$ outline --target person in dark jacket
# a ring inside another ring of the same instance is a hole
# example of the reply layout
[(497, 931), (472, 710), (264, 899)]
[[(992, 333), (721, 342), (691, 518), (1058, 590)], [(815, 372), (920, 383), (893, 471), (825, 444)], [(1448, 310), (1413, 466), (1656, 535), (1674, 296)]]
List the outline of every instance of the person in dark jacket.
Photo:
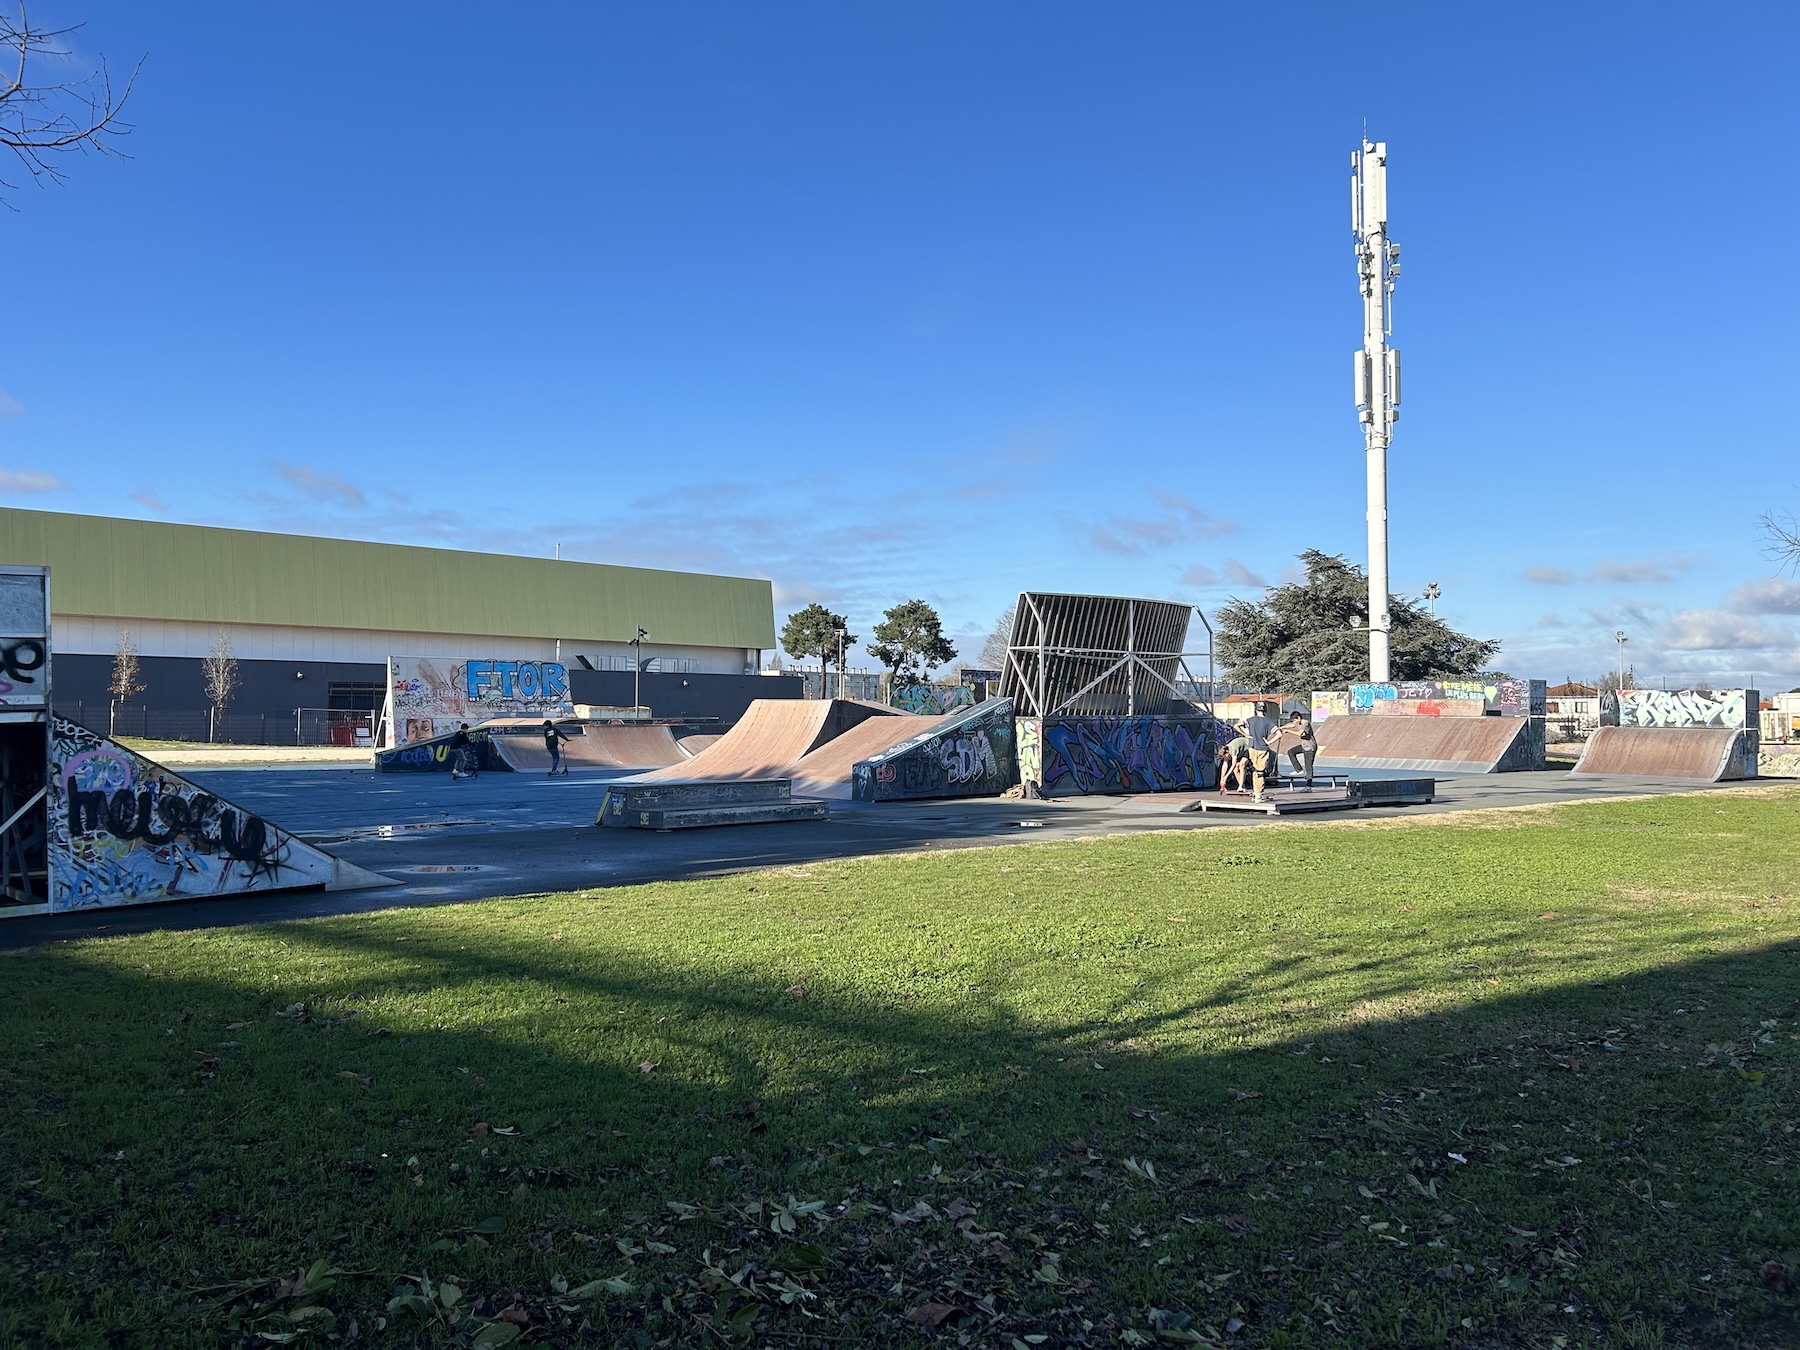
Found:
[(553, 776), (560, 772), (566, 776), (569, 770), (561, 765), (561, 755), (560, 744), (568, 738), (557, 729), (552, 721), (546, 720), (543, 724), (543, 732), (545, 745), (550, 757), (550, 767), (547, 776)]

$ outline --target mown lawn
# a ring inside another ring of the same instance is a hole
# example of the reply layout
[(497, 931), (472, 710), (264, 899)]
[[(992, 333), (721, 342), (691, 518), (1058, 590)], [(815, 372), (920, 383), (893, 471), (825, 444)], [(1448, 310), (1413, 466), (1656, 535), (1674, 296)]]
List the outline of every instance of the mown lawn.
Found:
[(1773, 788), (1415, 821), (1221, 830), (845, 862), (719, 879), (212, 931), (88, 941), (2, 957), (7, 1163), (0, 1220), (0, 1339), (9, 1345), (456, 1344), (1058, 1347), (1072, 1345), (1774, 1346), (1800, 1344), (1800, 1101), (1800, 789)]

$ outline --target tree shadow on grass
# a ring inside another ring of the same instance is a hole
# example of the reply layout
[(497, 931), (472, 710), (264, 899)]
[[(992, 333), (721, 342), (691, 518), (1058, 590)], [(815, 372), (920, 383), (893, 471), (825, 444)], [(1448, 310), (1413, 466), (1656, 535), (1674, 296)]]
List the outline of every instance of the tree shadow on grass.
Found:
[[(1162, 1331), (1251, 1344), (1547, 1344), (1550, 1336), (1705, 1345), (1787, 1344), (1795, 1305), (1762, 1266), (1800, 1256), (1792, 1040), (1800, 949), (1792, 944), (1409, 1015), (1395, 1011), (1428, 987), (1447, 955), (1424, 935), (1385, 943), (1386, 960), (1295, 954), (1224, 972), (1185, 952), (1086, 1007), (1038, 1008), (1000, 957), (940, 969), (858, 986), (823, 972), (802, 990), (726, 956), (684, 963), (588, 945), (422, 932), (418, 914), (288, 925), (192, 955), (174, 938), (139, 947), (159, 969), (124, 970), (100, 951), (74, 948), (17, 958), (6, 1024), (16, 1107), (0, 1332), (24, 1343), (100, 1344), (103, 1336), (207, 1340), (242, 1303), (198, 1316), (196, 1288), (293, 1272), (320, 1256), (346, 1271), (334, 1308), (377, 1345), (453, 1334), (399, 1318), (375, 1329), (398, 1278), (453, 1275), (486, 1321), (516, 1303), (545, 1341), (700, 1344), (740, 1326), (780, 1344), (953, 1342), (1099, 1344)], [(1648, 964), (1652, 940), (1621, 916), (1592, 922), (1619, 965)], [(1462, 961), (1507, 958), (1518, 980), (1523, 933), (1495, 930)], [(631, 1291), (558, 1300), (557, 1279), (622, 1278)]]

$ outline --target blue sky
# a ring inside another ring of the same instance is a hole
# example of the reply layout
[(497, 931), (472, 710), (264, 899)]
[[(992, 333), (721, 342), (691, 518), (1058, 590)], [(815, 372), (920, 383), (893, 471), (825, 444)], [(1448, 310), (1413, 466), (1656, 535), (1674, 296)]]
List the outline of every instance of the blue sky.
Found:
[(33, 8), (39, 22), (82, 21), (74, 63), (149, 55), (131, 105), (130, 160), (75, 160), (66, 185), (7, 193), (8, 339), (0, 345), (0, 490), (13, 505), (347, 536), (769, 576), (783, 612), (815, 598), (847, 612), (861, 633), (896, 600), (926, 596), (957, 633), (981, 634), (1020, 588), (1128, 593), (1215, 605), (1284, 577), (1307, 546), (1364, 557), (1362, 450), (1349, 385), (1360, 320), (1348, 219), (1347, 158), (1364, 129), (1390, 144), (1392, 233), (1405, 249), (1393, 338), (1406, 357), (1406, 404), (1393, 449), (1393, 576), (1402, 593), (1441, 582), (1440, 612), (1467, 632), (1504, 639), (1503, 666), (1554, 681), (1609, 669), (1622, 626), (1641, 677), (1800, 685), (1800, 584), (1764, 557), (1758, 514), (1799, 508), (1793, 69), (1800, 14), (1792, 5), (1385, 5), (1379, 60), (1350, 6), (1067, 5), (159, 6), (55, 1)]

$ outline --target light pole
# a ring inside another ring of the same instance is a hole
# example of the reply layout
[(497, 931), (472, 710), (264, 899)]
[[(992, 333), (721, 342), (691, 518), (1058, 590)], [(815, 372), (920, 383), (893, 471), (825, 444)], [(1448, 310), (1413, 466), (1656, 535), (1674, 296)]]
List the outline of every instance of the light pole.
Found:
[(847, 635), (847, 628), (845, 623), (841, 620), (835, 623), (834, 628), (837, 637), (839, 674), (839, 698), (843, 698), (845, 694), (844, 648)]
[(1430, 604), (1431, 617), (1435, 620), (1435, 600), (1441, 596), (1441, 587), (1435, 580), (1428, 583), (1423, 592), (1423, 596)]
[(645, 629), (638, 627), (634, 637), (630, 643), (634, 649), (634, 715), (641, 707), (640, 685), (642, 669), (641, 644), (649, 635)]
[(1618, 680), (1617, 691), (1621, 693), (1624, 689), (1625, 667), (1625, 646), (1629, 640), (1627, 634), (1622, 630), (1615, 632), (1615, 640), (1618, 646)]

